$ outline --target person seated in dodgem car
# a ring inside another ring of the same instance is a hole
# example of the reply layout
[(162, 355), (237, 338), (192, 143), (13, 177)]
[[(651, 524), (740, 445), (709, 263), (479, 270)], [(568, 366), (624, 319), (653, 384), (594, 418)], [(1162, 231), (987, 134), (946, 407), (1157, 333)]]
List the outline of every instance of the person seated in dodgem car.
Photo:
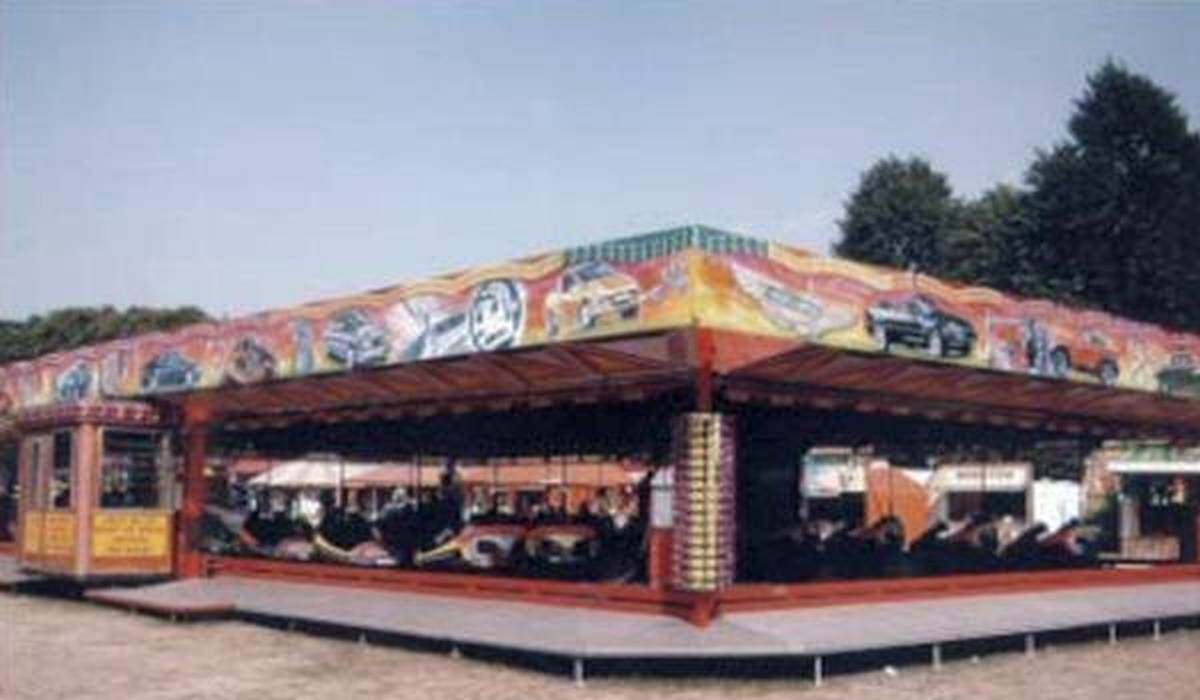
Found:
[(269, 502), (265, 495), (260, 493), (255, 499), (255, 507), (247, 518), (243, 527), (257, 542), (267, 546), (272, 546), (278, 542), (273, 521), (271, 517)]
[(349, 550), (359, 544), (373, 539), (373, 533), (370, 525), (360, 512), (356, 501), (352, 498), (348, 506), (337, 506), (332, 492), (325, 492), (322, 497), (325, 515), (317, 532), (328, 542), (341, 549)]
[(289, 538), (301, 537), (308, 540), (311, 536), (310, 526), (290, 515), (291, 507), (287, 495), (278, 491), (270, 494), (260, 494), (256, 500), (257, 506), (247, 519), (244, 527), (262, 546), (272, 547)]
[(571, 517), (567, 504), (567, 495), (565, 491), (554, 487), (546, 487), (544, 494), (544, 499), (541, 508), (536, 515), (534, 521), (534, 525), (561, 524), (569, 522)]
[(613, 518), (613, 507), (608, 488), (600, 487), (591, 499), (585, 502), (577, 517), (578, 523), (593, 527), (603, 541), (607, 541), (613, 533), (615, 528)]
[(473, 515), (470, 521), (474, 524), (513, 524), (519, 522), (509, 505), (507, 494), (501, 490), (491, 495), (489, 508), (478, 515)]
[(405, 563), (410, 561), (413, 554), (420, 546), (420, 528), (419, 515), (413, 501), (403, 487), (396, 487), (389, 500), (374, 523), (374, 527), (380, 541), (399, 562)]

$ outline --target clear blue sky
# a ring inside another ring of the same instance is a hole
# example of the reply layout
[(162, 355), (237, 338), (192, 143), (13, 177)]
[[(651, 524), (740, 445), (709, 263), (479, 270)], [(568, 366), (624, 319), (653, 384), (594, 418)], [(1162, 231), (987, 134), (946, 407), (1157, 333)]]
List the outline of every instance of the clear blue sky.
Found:
[(912, 4), (541, 2), (373, 2), (298, 0), (291, 2), (72, 2), (0, 0), (0, 317), (14, 318), (68, 304), (198, 304), (215, 314), (235, 314), (359, 291), (467, 266), (675, 224), (705, 222), (825, 251), (834, 237), (841, 206), (865, 166), (888, 153), (927, 155), (965, 195), (1020, 177), (1034, 150), (1057, 140), (1087, 72), (1113, 56), (1173, 91), (1200, 127), (1200, 3)]

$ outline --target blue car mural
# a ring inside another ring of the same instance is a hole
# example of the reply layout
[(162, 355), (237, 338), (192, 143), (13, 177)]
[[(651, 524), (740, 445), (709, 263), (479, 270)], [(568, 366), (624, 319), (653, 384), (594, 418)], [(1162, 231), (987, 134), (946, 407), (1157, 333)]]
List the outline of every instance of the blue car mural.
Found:
[(92, 381), (92, 373), (85, 363), (79, 362), (74, 365), (67, 371), (60, 375), (56, 383), (56, 396), (59, 402), (74, 402), (83, 400), (88, 396)]
[(151, 392), (177, 390), (190, 388), (196, 386), (200, 382), (201, 372), (198, 366), (175, 351), (168, 351), (157, 356), (144, 366), (141, 379), (141, 387), (143, 391)]

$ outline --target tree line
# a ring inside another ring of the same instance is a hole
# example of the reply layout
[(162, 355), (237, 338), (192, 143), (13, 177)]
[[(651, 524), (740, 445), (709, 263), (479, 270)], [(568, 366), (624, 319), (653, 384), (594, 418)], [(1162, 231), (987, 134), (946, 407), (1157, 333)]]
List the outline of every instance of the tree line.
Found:
[(1116, 314), (1187, 330), (1200, 330), (1200, 134), (1192, 130), (1174, 95), (1150, 80), (1111, 60), (1089, 75), (1066, 126), (1067, 138), (1049, 148), (1037, 150), (1019, 185), (1000, 184), (974, 198), (956, 196), (948, 178), (924, 158), (889, 156), (864, 171), (839, 223), (841, 235), (834, 248), (836, 255), (861, 261), (919, 271), (950, 280), (992, 287), (1023, 296), (1047, 298), (1073, 305), (1096, 307)]
[(194, 306), (161, 309), (133, 306), (121, 311), (110, 306), (97, 307), (75, 307), (56, 310), (43, 315), (34, 315), (22, 321), (0, 320), (0, 365), (99, 342), (155, 331), (167, 331), (191, 324), (211, 320), (204, 311)]

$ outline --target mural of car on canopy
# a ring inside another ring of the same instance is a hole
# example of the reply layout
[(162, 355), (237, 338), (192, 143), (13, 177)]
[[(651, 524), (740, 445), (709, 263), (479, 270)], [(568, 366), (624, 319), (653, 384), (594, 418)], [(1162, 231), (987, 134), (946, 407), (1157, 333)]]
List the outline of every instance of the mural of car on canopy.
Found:
[[(401, 341), (395, 352), (396, 358), (405, 361), (429, 359), (474, 352), (476, 347), (471, 334), (470, 310), (464, 301), (438, 296), (426, 296), (404, 300), (393, 307), (388, 317), (388, 323), (394, 338)], [(486, 320), (478, 325), (481, 332), (486, 325)]]
[(274, 356), (262, 345), (254, 339), (249, 337), (245, 337), (237, 341), (231, 353), (226, 369), (227, 376), (234, 382), (240, 384), (245, 384), (269, 380), (274, 377), (276, 368), (276, 361)]
[(429, 317), (429, 324), (426, 331), (419, 339), (419, 345), (416, 351), (416, 357), (423, 359), (440, 357), (471, 352), (473, 348), (470, 337), (467, 316), (463, 313), (443, 315), (434, 314)]
[(614, 319), (631, 320), (637, 318), (641, 301), (641, 290), (636, 280), (631, 276), (615, 269), (608, 262), (594, 261), (574, 266), (566, 270), (559, 279), (557, 288), (549, 293), (544, 304), (546, 335), (552, 339), (562, 333), (589, 330), (606, 320)]
[(826, 300), (812, 293), (796, 291), (787, 287), (785, 283), (732, 261), (729, 267), (739, 288), (752, 298), (765, 317), (777, 328), (801, 337), (816, 338), (828, 332), (853, 326), (857, 313), (840, 304)]
[(883, 301), (869, 308), (866, 313), (866, 330), (875, 340), (880, 349), (887, 351), (895, 344), (924, 352), (933, 357), (961, 357), (970, 354), (976, 338), (975, 330), (966, 320), (941, 310), (933, 300), (923, 295), (914, 295), (895, 302)]
[(822, 306), (817, 302), (788, 288), (784, 285), (744, 266), (733, 263), (730, 266), (738, 286), (758, 302), (769, 320), (778, 327), (800, 335), (811, 335), (822, 315)]
[(1156, 375), (1158, 389), (1161, 393), (1173, 395), (1182, 395), (1192, 397), (1200, 397), (1200, 368), (1197, 367), (1195, 359), (1190, 353), (1173, 353), (1168, 362)]
[(176, 351), (167, 351), (155, 357), (143, 367), (141, 382), (142, 391), (151, 392), (191, 388), (199, 383), (201, 376), (200, 370), (196, 364), (188, 360)]
[(390, 344), (386, 331), (370, 319), (366, 313), (357, 309), (351, 309), (340, 313), (333, 317), (324, 333), (325, 352), (328, 358), (341, 365), (352, 368), (358, 366), (378, 365), (386, 361)]
[(1115, 384), (1119, 375), (1119, 367), (1117, 355), (1111, 346), (1111, 341), (1095, 331), (1084, 331), (1079, 338), (1083, 342), (1055, 344), (1050, 350), (1048, 356), (1052, 376), (1063, 378), (1072, 370), (1095, 376), (1107, 387)]
[(481, 351), (488, 351), (511, 347), (517, 344), (524, 326), (525, 310), (524, 290), (518, 282), (508, 279), (495, 279), (484, 282), (477, 287), (473, 295), (468, 315), (468, 328), (471, 340), (475, 348)]
[(59, 376), (56, 385), (56, 398), (62, 402), (70, 402), (81, 401), (87, 397), (92, 381), (92, 373), (84, 362), (77, 362), (68, 370)]

